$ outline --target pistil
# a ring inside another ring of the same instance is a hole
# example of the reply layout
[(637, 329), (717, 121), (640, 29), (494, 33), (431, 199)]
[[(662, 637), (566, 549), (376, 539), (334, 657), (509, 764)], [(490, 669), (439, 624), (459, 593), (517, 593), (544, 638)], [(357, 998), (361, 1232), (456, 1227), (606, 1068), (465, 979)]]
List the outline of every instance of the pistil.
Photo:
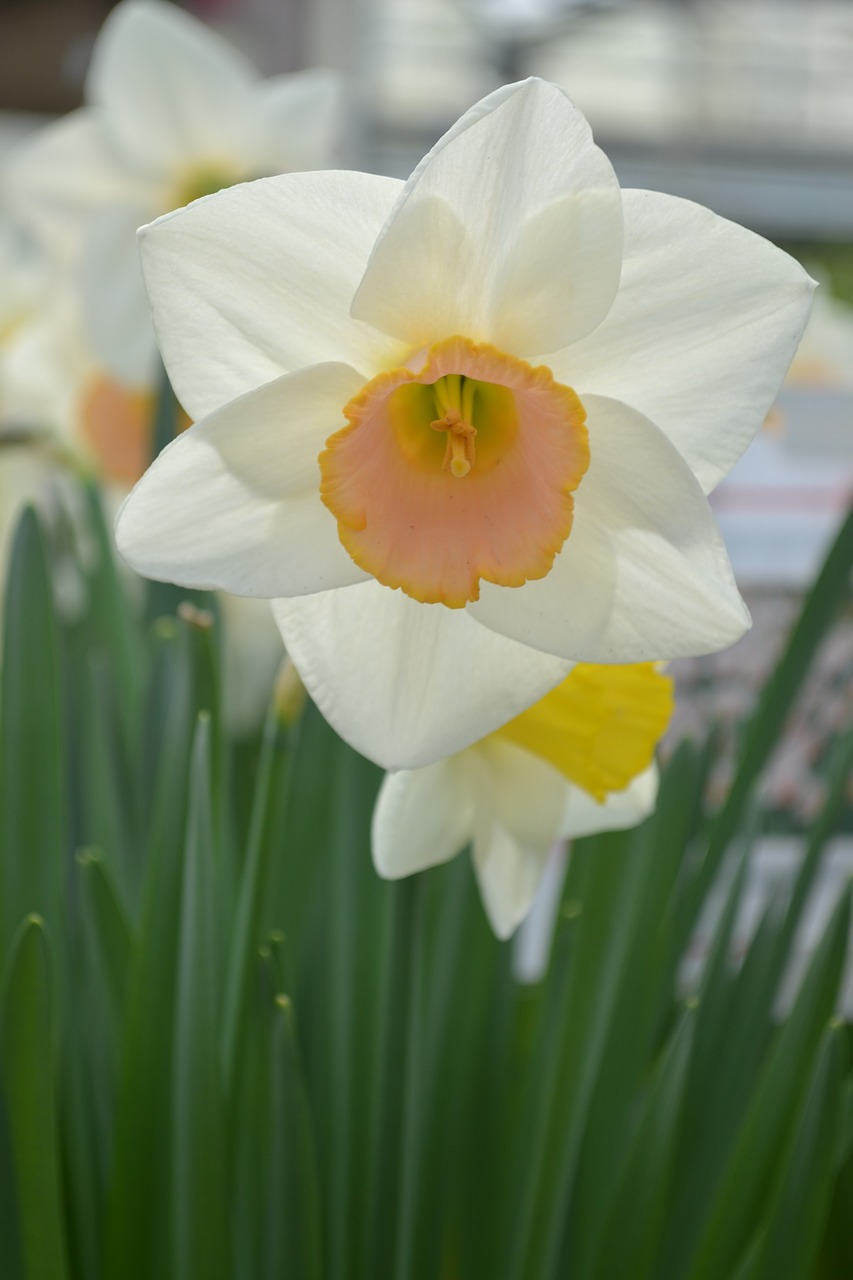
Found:
[(449, 470), (454, 477), (461, 478), (469, 473), (475, 463), (475, 448), (474, 443), (477, 433), (476, 429), (462, 417), (459, 410), (451, 407), (447, 409), (443, 417), (430, 423), (432, 430), (447, 433), (447, 443), (442, 466), (442, 470)]

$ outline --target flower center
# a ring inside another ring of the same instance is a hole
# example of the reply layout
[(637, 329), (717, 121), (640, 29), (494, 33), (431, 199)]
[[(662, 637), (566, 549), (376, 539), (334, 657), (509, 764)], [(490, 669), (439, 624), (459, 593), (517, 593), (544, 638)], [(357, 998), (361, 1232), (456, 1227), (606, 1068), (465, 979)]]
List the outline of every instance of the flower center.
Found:
[(513, 587), (546, 574), (571, 531), (574, 492), (589, 463), (584, 407), (573, 390), (555, 382), (547, 367), (533, 367), (490, 346), (454, 336), (411, 360), (421, 368), (406, 367), (376, 376), (343, 409), (349, 424), (329, 438), (320, 458), (322, 500), (337, 519), (340, 540), (355, 562), (379, 581), (423, 602), (458, 607), (478, 598), (480, 580)]
[(466, 476), (474, 465), (476, 454), (474, 442), (478, 433), (470, 420), (473, 416), (475, 385), (473, 381), (460, 375), (447, 375), (433, 384), (433, 395), (443, 416), (429, 423), (433, 431), (447, 433), (447, 442), (442, 467), (458, 479)]
[(450, 408), (443, 418), (430, 424), (433, 430), (447, 433), (447, 445), (442, 466), (443, 470), (449, 470), (454, 477), (461, 478), (469, 473), (475, 461), (475, 450), (474, 443), (477, 433), (476, 429), (455, 410)]
[(570, 781), (602, 803), (610, 793), (621, 791), (651, 764), (657, 744), (667, 728), (674, 707), (673, 680), (661, 673), (655, 663), (623, 665), (576, 664), (566, 679), (540, 701), (491, 735), (515, 744), (547, 761)]
[(184, 175), (168, 202), (168, 211), (180, 208), (204, 196), (214, 194), (240, 180), (239, 176), (233, 171), (229, 173), (227, 165), (218, 166), (212, 165), (210, 167), (194, 169)]

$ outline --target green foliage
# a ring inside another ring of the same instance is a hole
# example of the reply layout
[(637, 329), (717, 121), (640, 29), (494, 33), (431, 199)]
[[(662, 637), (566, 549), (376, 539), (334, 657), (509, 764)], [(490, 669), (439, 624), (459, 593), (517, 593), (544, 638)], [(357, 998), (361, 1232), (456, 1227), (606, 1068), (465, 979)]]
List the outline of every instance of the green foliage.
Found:
[[(380, 773), (339, 741), (310, 704), (298, 724), (284, 723), (273, 706), (256, 740), (234, 742), (222, 720), (222, 675), (215, 612), (176, 609), (181, 595), (155, 590), (141, 611), (127, 601), (95, 492), (87, 493), (96, 563), (86, 569), (88, 608), (71, 622), (53, 609), (49, 549), (32, 512), (19, 526), (6, 592), (0, 732), (0, 1274), (7, 1280), (565, 1280), (837, 1280), (853, 1271), (848, 1199), (853, 1192), (853, 1095), (845, 1030), (834, 1017), (849, 928), (849, 898), (841, 899), (789, 1008), (779, 1000), (809, 893), (842, 808), (853, 761), (853, 730), (837, 742), (828, 801), (811, 834), (792, 893), (769, 907), (746, 954), (734, 962), (731, 941), (743, 899), (755, 784), (834, 611), (845, 598), (853, 556), (853, 520), (844, 529), (746, 735), (738, 774), (725, 807), (711, 820), (702, 809), (708, 752), (683, 744), (664, 774), (658, 810), (640, 829), (577, 841), (571, 856), (547, 976), (530, 986), (514, 978), (511, 947), (495, 941), (485, 922), (466, 858), (396, 885), (378, 880), (369, 859), (369, 822)], [(681, 959), (722, 868), (729, 884), (697, 991), (683, 990)]]

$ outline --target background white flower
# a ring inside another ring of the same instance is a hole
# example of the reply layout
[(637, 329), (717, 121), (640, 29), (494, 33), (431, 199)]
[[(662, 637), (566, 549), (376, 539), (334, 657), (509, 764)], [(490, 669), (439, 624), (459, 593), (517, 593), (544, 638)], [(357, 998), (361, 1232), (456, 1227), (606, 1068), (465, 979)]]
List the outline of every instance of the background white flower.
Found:
[(317, 166), (330, 161), (339, 111), (338, 85), (333, 73), (315, 70), (263, 80), (253, 66), (222, 38), (176, 6), (155, 0), (125, 0), (110, 13), (95, 45), (86, 84), (86, 106), (22, 143), (7, 172), (10, 200), (59, 268), (73, 272), (82, 294), (87, 322), (96, 353), (112, 373), (131, 383), (149, 382), (157, 356), (138, 263), (136, 227), (201, 195), (248, 178)]
[[(24, 505), (34, 504), (49, 530), (61, 524), (83, 558), (96, 552), (89, 544), (87, 517), (77, 482), (82, 474), (95, 479), (110, 517), (152, 457), (156, 398), (153, 392), (123, 384), (108, 375), (94, 358), (82, 323), (78, 297), (68, 286), (47, 288), (49, 280), (27, 257), (22, 259), (5, 223), (0, 222), (0, 295), (5, 305), (0, 314), (0, 598), (4, 592), (10, 545)], [(282, 654), (282, 642), (267, 601), (219, 594), (219, 617), (222, 635), (224, 717), (232, 733), (252, 732), (262, 721)], [(64, 615), (74, 616), (86, 586), (72, 568), (72, 556), (55, 552), (53, 561), (55, 594)], [(141, 606), (141, 581), (128, 570), (123, 577), (131, 598)], [(6, 259), (1, 251), (7, 241), (11, 249)]]
[(375, 867), (386, 878), (398, 878), (450, 860), (470, 843), (473, 863), (485, 909), (496, 935), (507, 938), (529, 911), (546, 867), (555, 840), (635, 825), (653, 810), (659, 781), (652, 755), (673, 711), (672, 682), (650, 664), (636, 667), (577, 666), (562, 685), (512, 723), (456, 755), (421, 769), (388, 774), (382, 784), (373, 817), (372, 842)]

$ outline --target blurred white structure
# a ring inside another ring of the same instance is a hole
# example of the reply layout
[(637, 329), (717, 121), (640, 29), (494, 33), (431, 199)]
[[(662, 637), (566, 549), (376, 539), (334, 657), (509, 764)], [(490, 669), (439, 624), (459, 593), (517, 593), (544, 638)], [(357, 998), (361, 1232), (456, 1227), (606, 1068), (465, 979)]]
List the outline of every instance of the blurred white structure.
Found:
[(767, 425), (711, 498), (739, 582), (742, 587), (782, 587), (805, 590), (816, 574), (839, 525), (853, 501), (853, 311), (820, 289), (810, 322)]
[(853, 6), (843, 0), (681, 0), (626, 0), (594, 3), (566, 0), (372, 0), (376, 38), (369, 48), (371, 68), (365, 94), (374, 144), (371, 166), (403, 175), (462, 109), (500, 81), (536, 74), (561, 84), (586, 114), (625, 186), (642, 186), (692, 198), (770, 235), (850, 237), (853, 185)]

